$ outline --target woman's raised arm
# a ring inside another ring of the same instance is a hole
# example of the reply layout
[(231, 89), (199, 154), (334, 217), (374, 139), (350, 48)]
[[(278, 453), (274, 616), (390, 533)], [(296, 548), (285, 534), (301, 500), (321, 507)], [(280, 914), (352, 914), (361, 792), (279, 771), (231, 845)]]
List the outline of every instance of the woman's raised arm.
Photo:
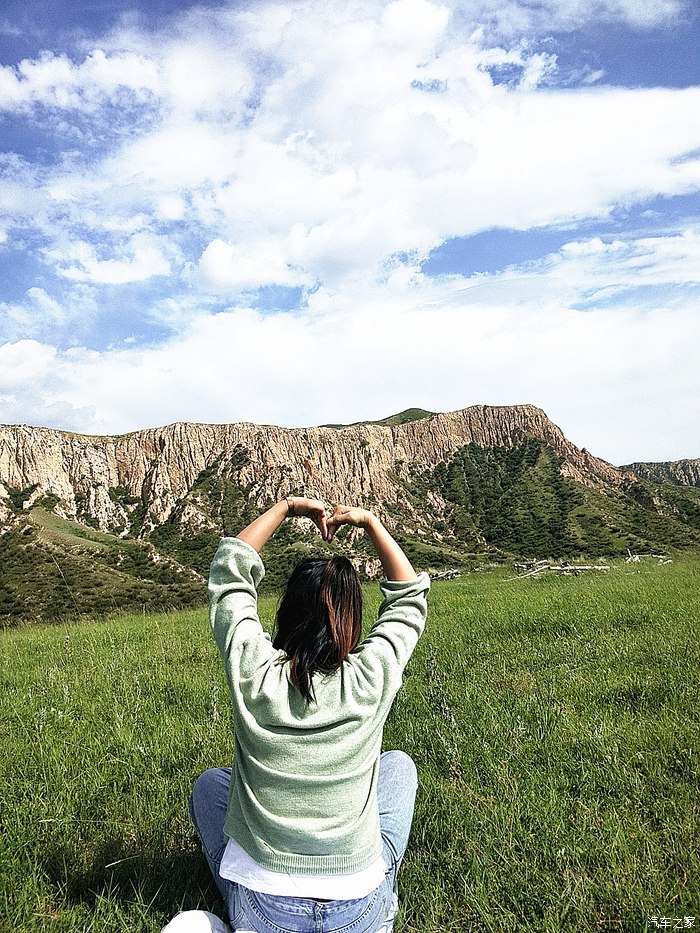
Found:
[(339, 525), (347, 524), (364, 528), (369, 535), (388, 581), (398, 582), (413, 580), (416, 576), (416, 572), (400, 546), (394, 539), (390, 533), (373, 513), (365, 509), (338, 505), (332, 515), (327, 521), (327, 540), (331, 542)]
[(259, 552), (287, 517), (308, 517), (316, 524), (324, 540), (328, 540), (328, 531), (326, 523), (325, 504), (319, 500), (309, 499), (305, 497), (290, 496), (281, 500), (259, 516), (237, 535), (238, 539), (242, 540)]

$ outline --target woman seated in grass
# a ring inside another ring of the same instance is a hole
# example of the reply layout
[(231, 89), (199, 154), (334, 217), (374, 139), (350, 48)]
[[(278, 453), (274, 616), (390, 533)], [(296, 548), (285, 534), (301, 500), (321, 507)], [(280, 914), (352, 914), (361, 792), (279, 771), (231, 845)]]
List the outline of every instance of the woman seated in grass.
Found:
[[(196, 780), (188, 806), (234, 930), (298, 933), (361, 932), (392, 930), (397, 876), (409, 835), (417, 785), (416, 769), (409, 756), (399, 751), (381, 752), (383, 726), (402, 680), (402, 672), (425, 626), (429, 577), (415, 572), (404, 552), (373, 513), (358, 507), (337, 506), (329, 518), (322, 501), (291, 496), (278, 502), (233, 538), (223, 538), (211, 566), (209, 586), (210, 621), (223, 661), (232, 699), (235, 751), (232, 767), (208, 770)], [(351, 562), (342, 556), (304, 560), (293, 570), (279, 604), (273, 641), (262, 629), (257, 616), (257, 588), (265, 572), (259, 552), (283, 521), (292, 515), (310, 518), (328, 543), (342, 524), (365, 529), (386, 573), (378, 619), (367, 636), (361, 640), (361, 589)]]

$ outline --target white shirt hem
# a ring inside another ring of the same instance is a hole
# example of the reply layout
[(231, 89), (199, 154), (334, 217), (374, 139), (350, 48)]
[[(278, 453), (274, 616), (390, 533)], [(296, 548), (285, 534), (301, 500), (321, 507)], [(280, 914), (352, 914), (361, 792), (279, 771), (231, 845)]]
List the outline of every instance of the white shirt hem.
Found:
[(249, 889), (262, 893), (322, 900), (352, 900), (367, 896), (383, 882), (387, 868), (381, 855), (367, 868), (357, 872), (342, 875), (310, 874), (293, 874), (273, 871), (261, 866), (250, 857), (235, 840), (229, 838), (221, 861), (220, 872), (221, 877), (240, 884)]

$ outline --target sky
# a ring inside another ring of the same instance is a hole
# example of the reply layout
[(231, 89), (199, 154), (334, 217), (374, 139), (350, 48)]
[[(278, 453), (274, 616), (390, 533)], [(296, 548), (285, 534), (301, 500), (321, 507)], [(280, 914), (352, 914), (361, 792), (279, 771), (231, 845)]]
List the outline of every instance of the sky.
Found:
[(574, 443), (615, 464), (700, 456), (700, 8), (695, 0), (320, 0), (225, 3), (4, 0), (0, 17), (0, 422), (40, 425), (84, 433), (113, 434), (180, 421), (274, 424), (293, 427), (381, 418), (411, 406), (444, 412), (476, 405), (538, 404)]

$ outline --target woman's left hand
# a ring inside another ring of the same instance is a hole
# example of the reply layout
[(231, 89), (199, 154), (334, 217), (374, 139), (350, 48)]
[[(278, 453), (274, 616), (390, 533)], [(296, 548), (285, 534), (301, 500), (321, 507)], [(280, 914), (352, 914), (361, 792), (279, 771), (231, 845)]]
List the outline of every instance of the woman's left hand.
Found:
[(306, 517), (312, 520), (319, 530), (324, 541), (328, 540), (328, 533), (326, 513), (326, 505), (320, 500), (296, 496), (290, 496), (286, 498), (288, 506), (288, 517)]

